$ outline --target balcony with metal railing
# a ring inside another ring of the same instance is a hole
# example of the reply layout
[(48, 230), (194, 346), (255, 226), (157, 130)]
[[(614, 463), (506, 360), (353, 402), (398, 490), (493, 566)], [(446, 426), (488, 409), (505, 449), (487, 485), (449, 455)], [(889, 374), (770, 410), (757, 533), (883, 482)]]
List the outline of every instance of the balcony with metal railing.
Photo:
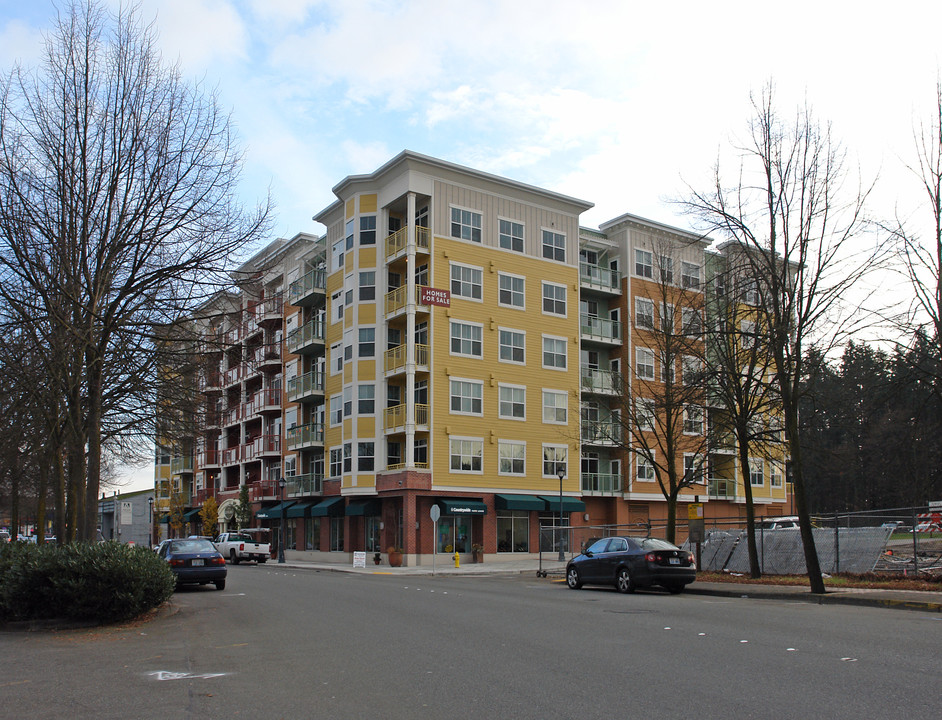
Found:
[(593, 368), (587, 368), (583, 367), (581, 370), (581, 391), (588, 393), (608, 395), (617, 395), (620, 389), (618, 386), (616, 375), (610, 371)]
[(322, 447), (324, 440), (324, 427), (322, 423), (318, 422), (312, 422), (307, 424), (290, 428), (286, 432), (286, 442), (287, 450), (298, 450), (313, 447)]
[(618, 444), (619, 433), (621, 432), (619, 424), (609, 420), (582, 420), (581, 424), (580, 433), (581, 440), (583, 444), (612, 447)]
[(288, 294), (288, 303), (298, 307), (307, 307), (315, 305), (322, 300), (326, 290), (326, 269), (313, 269), (289, 285)]
[[(384, 414), (384, 428), (387, 433), (404, 432), (406, 425), (406, 418), (407, 408), (406, 404), (400, 404), (385, 409)], [(429, 405), (425, 404), (415, 404), (415, 426), (417, 431), (428, 431), (429, 419)]]
[[(400, 286), (387, 293), (384, 300), (384, 310), (387, 317), (394, 316), (404, 311), (407, 306), (408, 293), (407, 292), (408, 286)], [(422, 289), (427, 286), (417, 285), (415, 288), (415, 300), (417, 310), (427, 312), (429, 311), (430, 307), (427, 303), (422, 303), (420, 299)]]
[[(400, 374), (405, 372), (407, 368), (407, 346), (403, 344), (387, 350), (384, 354), (384, 369), (387, 376)], [(415, 344), (415, 359), (416, 371), (421, 372), (428, 372), (429, 368), (429, 362), (430, 346), (423, 344)]]
[(280, 456), (281, 450), (281, 435), (271, 434), (256, 436), (251, 442), (253, 458), (258, 458), (272, 456)]
[(191, 454), (187, 456), (175, 456), (171, 458), (171, 474), (176, 475), (186, 473), (192, 473), (194, 469), (193, 458)]
[(737, 483), (734, 479), (718, 478), (709, 478), (708, 485), (708, 494), (710, 499), (720, 499), (735, 500), (737, 497)]
[(580, 314), (580, 330), (582, 339), (592, 341), (618, 345), (621, 344), (622, 336), (620, 323), (613, 320), (592, 315), (586, 314)]
[(255, 318), (257, 323), (261, 325), (274, 324), (280, 324), (284, 315), (284, 298), (283, 294), (279, 292), (266, 298), (255, 307)]
[(220, 392), (221, 388), (221, 382), (219, 370), (214, 368), (210, 370), (202, 370), (199, 375), (198, 382), (198, 388), (200, 392), (214, 394)]
[(587, 473), (583, 472), (581, 475), (581, 489), (584, 494), (601, 495), (613, 495), (621, 493), (621, 476), (616, 474), (604, 473)]
[(325, 325), (323, 319), (317, 318), (290, 332), (285, 339), (285, 351), (294, 354), (310, 353), (323, 348), (325, 333)]
[(222, 466), (230, 466), (239, 464), (242, 460), (243, 452), (243, 446), (240, 445), (223, 449), (221, 454)]
[(228, 387), (241, 382), (245, 375), (246, 367), (242, 363), (230, 368), (223, 373), (223, 381), (225, 386)]
[(322, 370), (314, 370), (302, 375), (289, 379), (286, 386), (286, 397), (289, 402), (301, 402), (319, 398), (323, 398), (325, 389), (325, 372)]
[(197, 466), (200, 468), (219, 467), (219, 452), (214, 448), (201, 451), (197, 453)]
[[(385, 252), (387, 261), (406, 251), (408, 235), (408, 228), (404, 227), (386, 238), (385, 247)], [(416, 246), (416, 251), (426, 253), (430, 250), (431, 232), (429, 228), (420, 226), (415, 226)]]
[(280, 388), (265, 388), (258, 391), (251, 396), (246, 404), (245, 416), (250, 417), (254, 415), (281, 411), (282, 397), (282, 392)]
[(580, 284), (584, 287), (613, 294), (621, 294), (621, 284), (622, 274), (618, 271), (584, 262), (580, 262)]
[(286, 497), (292, 497), (307, 496), (321, 494), (323, 491), (323, 474), (319, 473), (309, 473), (286, 477)]

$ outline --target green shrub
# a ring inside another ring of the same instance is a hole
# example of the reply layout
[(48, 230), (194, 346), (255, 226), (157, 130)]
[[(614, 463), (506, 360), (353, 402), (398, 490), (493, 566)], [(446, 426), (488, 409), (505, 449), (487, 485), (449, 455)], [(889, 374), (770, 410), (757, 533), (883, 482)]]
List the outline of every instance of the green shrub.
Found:
[(143, 547), (133, 547), (115, 542), (41, 546), (16, 542), (0, 544), (0, 620), (65, 619), (111, 622), (132, 618), (166, 601), (173, 593), (175, 581), (168, 565), (151, 550)]

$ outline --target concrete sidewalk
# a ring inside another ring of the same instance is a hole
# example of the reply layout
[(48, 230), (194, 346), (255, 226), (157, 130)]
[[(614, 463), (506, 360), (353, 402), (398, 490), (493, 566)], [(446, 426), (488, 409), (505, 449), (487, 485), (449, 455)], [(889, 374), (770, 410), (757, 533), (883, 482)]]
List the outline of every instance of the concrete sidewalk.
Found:
[[(687, 586), (685, 593), (734, 598), (767, 599), (785, 601), (801, 601), (822, 604), (839, 604), (937, 612), (942, 613), (942, 592), (851, 588), (829, 589), (825, 595), (812, 594), (807, 587), (737, 582), (697, 582)], [(405, 576), (422, 576), (475, 577), (505, 575), (530, 575), (541, 580), (543, 571), (547, 581), (563, 582), (565, 565), (557, 560), (540, 562), (529, 558), (524, 560), (476, 563), (464, 563), (455, 569), (453, 562), (436, 563), (434, 568), (430, 565), (394, 568), (386, 564), (375, 565), (370, 562), (366, 567), (354, 567), (350, 564), (291, 561), (281, 564), (270, 560), (267, 566), (271, 568)]]

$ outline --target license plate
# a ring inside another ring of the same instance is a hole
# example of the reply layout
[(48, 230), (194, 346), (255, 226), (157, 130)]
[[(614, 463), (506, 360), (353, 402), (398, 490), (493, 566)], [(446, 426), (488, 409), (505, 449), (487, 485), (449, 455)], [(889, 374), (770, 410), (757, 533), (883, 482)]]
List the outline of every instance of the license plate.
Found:
[(668, 562), (672, 565), (679, 565), (680, 563), (680, 559), (678, 558), (670, 558)]
[(204, 560), (202, 559), (194, 559), (191, 561), (191, 565), (195, 567), (196, 566), (203, 566), (204, 564)]

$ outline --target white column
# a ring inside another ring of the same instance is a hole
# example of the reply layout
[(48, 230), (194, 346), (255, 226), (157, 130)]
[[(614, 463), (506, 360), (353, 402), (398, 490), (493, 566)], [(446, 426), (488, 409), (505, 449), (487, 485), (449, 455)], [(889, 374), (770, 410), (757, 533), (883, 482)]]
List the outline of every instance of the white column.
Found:
[(415, 216), (415, 193), (409, 192), (407, 198), (407, 261), (406, 287), (407, 299), (406, 309), (407, 317), (405, 342), (406, 346), (406, 383), (405, 387), (406, 423), (405, 464), (406, 469), (414, 469), (415, 423), (415, 369), (416, 281), (416, 239)]

